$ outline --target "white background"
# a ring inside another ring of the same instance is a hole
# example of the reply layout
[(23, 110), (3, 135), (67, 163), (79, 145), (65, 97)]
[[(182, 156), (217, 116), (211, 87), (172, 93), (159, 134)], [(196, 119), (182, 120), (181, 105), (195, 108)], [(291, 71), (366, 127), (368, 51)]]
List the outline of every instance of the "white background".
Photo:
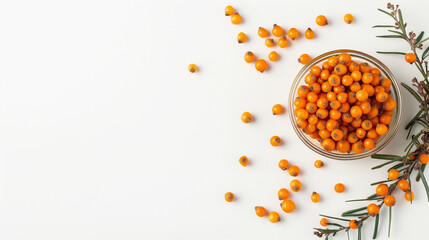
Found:
[[(360, 50), (376, 56), (388, 66), (400, 81), (408, 82), (419, 73), (399, 56), (375, 54), (376, 50), (408, 51), (407, 45), (402, 40), (374, 38), (385, 31), (370, 28), (375, 24), (392, 24), (391, 19), (375, 9), (385, 7), (385, 1), (206, 1), (44, 0), (0, 1), (0, 238), (6, 240), (27, 239), (316, 239), (311, 227), (319, 227), (320, 213), (335, 215), (361, 204), (343, 203), (346, 199), (366, 197), (374, 192), (369, 183), (386, 178), (385, 170), (370, 171), (380, 161), (369, 159), (345, 162), (321, 158), (327, 165), (322, 169), (313, 168), (313, 162), (321, 157), (306, 148), (293, 131), (287, 115), (272, 116), (271, 107), (277, 103), (287, 105), (288, 92), (293, 78), (302, 66), (296, 60), (301, 53), (308, 53), (313, 57), (330, 50), (344, 48)], [(302, 31), (311, 26), (316, 33), (315, 40), (297, 39), (287, 49), (278, 49), (281, 60), (270, 64), (270, 70), (262, 74), (243, 61), (243, 54), (250, 49), (259, 57), (266, 57), (269, 51), (256, 33), (259, 26), (270, 27), (274, 22), (288, 29), (294, 26)], [(402, 192), (396, 195), (398, 202), (393, 211), (392, 239), (422, 239), (426, 236), (429, 206), (422, 184), (413, 184), (416, 198), (412, 205), (404, 201)], [(277, 164), (282, 157), (301, 168), (302, 192), (290, 195), (297, 205), (297, 211), (288, 215), (281, 213), (282, 221), (276, 224), (255, 216), (253, 208), (257, 205), (281, 212), (276, 194), (279, 188), (288, 187), (291, 177), (278, 169)], [(424, 20), (429, 5), (429, 1), (399, 1), (410, 29), (429, 30)], [(417, 108), (416, 102), (404, 91), (404, 112), (401, 127), (394, 140), (381, 152), (401, 154), (405, 144), (403, 127)], [(224, 16), (224, 6), (232, 4), (244, 18), (241, 25), (232, 25), (229, 18)], [(387, 239), (387, 211), (383, 208), (378, 239)], [(245, 125), (239, 120), (243, 111), (253, 112), (255, 122)], [(279, 135), (285, 142), (279, 149), (269, 146), (269, 137)], [(329, 25), (321, 28), (314, 23), (318, 14), (327, 15)], [(249, 35), (249, 42), (240, 45), (236, 43), (236, 36), (241, 30)], [(224, 202), (224, 194), (227, 190), (236, 193), (237, 201), (230, 203)], [(247, 155), (251, 163), (246, 169), (237, 164), (240, 155)], [(345, 183), (347, 190), (342, 194), (334, 193), (333, 187), (336, 182)], [(312, 191), (320, 192), (322, 201), (314, 205), (309, 198)], [(374, 225), (371, 219), (364, 229), (364, 239), (369, 239)], [(356, 20), (349, 26), (343, 22), (344, 13), (352, 13)], [(189, 63), (195, 63), (201, 68), (195, 75), (186, 71)]]

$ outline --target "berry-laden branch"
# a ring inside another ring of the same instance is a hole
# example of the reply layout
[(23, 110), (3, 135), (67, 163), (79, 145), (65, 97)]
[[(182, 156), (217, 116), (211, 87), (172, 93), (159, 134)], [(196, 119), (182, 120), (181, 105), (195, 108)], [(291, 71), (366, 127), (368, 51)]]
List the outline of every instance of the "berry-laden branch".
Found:
[[(412, 85), (416, 90), (404, 83), (400, 83), (419, 103), (420, 109), (406, 126), (406, 130), (408, 130), (407, 139), (408, 139), (414, 127), (420, 127), (420, 131), (411, 137), (409, 144), (404, 149), (405, 154), (401, 156), (396, 155), (378, 154), (372, 155), (372, 158), (385, 160), (385, 162), (372, 168), (373, 170), (385, 167), (388, 168), (388, 178), (370, 185), (377, 185), (376, 193), (363, 199), (350, 200), (346, 202), (353, 202), (358, 201), (371, 203), (366, 206), (350, 210), (342, 213), (341, 217), (334, 217), (322, 215), (321, 225), (331, 227), (323, 228), (315, 228), (314, 234), (327, 240), (330, 236), (334, 236), (339, 232), (345, 231), (349, 237), (349, 231), (353, 229), (358, 229), (358, 239), (361, 239), (361, 229), (365, 221), (373, 217), (375, 218), (375, 223), (373, 236), (374, 240), (378, 234), (379, 212), (383, 206), (389, 207), (389, 218), (388, 235), (390, 236), (392, 209), (396, 202), (392, 194), (398, 188), (405, 192), (405, 200), (412, 202), (414, 198), (414, 194), (411, 187), (411, 181), (410, 177), (413, 171), (417, 171), (417, 182), (421, 179), (426, 191), (429, 202), (429, 186), (423, 173), (429, 158), (429, 115), (428, 111), (429, 97), (428, 63), (425, 59), (429, 56), (429, 45), (419, 56), (417, 52), (423, 49), (423, 43), (429, 40), (429, 37), (423, 39), (424, 31), (417, 36), (413, 31), (407, 33), (407, 23), (404, 22), (402, 13), (398, 5), (387, 3), (387, 10), (377, 9), (384, 13), (394, 20), (394, 25), (377, 25), (372, 27), (377, 28), (386, 28), (389, 34), (376, 36), (380, 38), (397, 38), (405, 40), (409, 45), (411, 49), (411, 53), (399, 52), (376, 52), (382, 54), (391, 54), (404, 55), (407, 62), (416, 66), (422, 76), (422, 80), (412, 79)], [(326, 218), (337, 221), (333, 222), (329, 222)], [(347, 222), (345, 224), (340, 224), (335, 222)]]

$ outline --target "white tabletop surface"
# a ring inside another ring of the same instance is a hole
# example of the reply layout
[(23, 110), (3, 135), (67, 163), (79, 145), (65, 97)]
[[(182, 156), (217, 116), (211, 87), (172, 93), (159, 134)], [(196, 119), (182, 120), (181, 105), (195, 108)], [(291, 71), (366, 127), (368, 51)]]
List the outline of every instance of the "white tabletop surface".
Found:
[[(408, 82), (418, 73), (415, 67), (404, 63), (403, 57), (375, 54), (377, 50), (407, 51), (407, 45), (402, 40), (374, 38), (385, 31), (370, 28), (375, 24), (391, 24), (390, 19), (375, 9), (385, 7), (384, 1), (210, 1), (77, 0), (73, 1), (39, 0), (0, 1), (0, 239), (16, 240), (127, 239), (319, 239), (313, 235), (312, 227), (318, 227), (321, 213), (335, 215), (361, 204), (345, 203), (344, 200), (364, 197), (375, 192), (369, 183), (386, 178), (385, 170), (369, 170), (380, 161), (368, 158), (357, 161), (339, 161), (323, 158), (307, 149), (294, 133), (287, 114), (272, 117), (271, 108), (276, 103), (287, 105), (289, 88), (295, 75), (302, 66), (296, 60), (300, 54), (307, 53), (314, 57), (329, 50), (346, 48), (364, 51), (382, 60), (393, 72), (400, 81)], [(285, 49), (274, 48), (281, 56), (278, 62), (270, 63), (270, 70), (262, 74), (243, 61), (244, 52), (250, 50), (260, 57), (266, 56), (270, 51), (256, 33), (259, 26), (270, 27), (274, 22), (286, 28), (296, 27), (302, 31), (310, 26), (317, 33), (314, 40), (298, 39)], [(397, 194), (398, 204), (393, 208), (392, 239), (422, 239), (426, 236), (429, 206), (423, 186), (419, 183), (412, 185), (417, 197), (412, 205), (404, 201), (402, 192)], [(288, 186), (291, 177), (278, 169), (277, 162), (284, 157), (301, 168), (302, 191), (291, 195), (298, 208), (293, 214), (282, 214), (276, 194), (279, 188)], [(414, 2), (401, 0), (400, 4), (409, 27), (416, 30), (429, 30), (424, 17), (429, 7), (429, 1)], [(404, 91), (404, 112), (400, 129), (395, 138), (382, 152), (401, 154), (406, 142), (404, 125), (417, 108), (417, 103)], [(281, 213), (282, 222), (275, 224), (256, 216), (253, 209), (256, 204)], [(223, 12), (227, 4), (233, 5), (244, 19), (241, 25), (232, 25)], [(387, 211), (383, 208), (378, 239), (387, 239)], [(241, 123), (240, 116), (245, 110), (253, 113), (256, 121), (247, 125)], [(275, 149), (269, 145), (269, 137), (279, 135), (286, 143)], [(327, 15), (329, 25), (321, 28), (314, 23), (318, 14)], [(249, 35), (249, 42), (240, 45), (236, 43), (236, 36), (241, 30)], [(336, 182), (343, 182), (348, 190), (342, 194), (334, 193), (333, 187)], [(224, 202), (224, 194), (227, 190), (236, 193), (237, 201), (230, 203)], [(240, 155), (247, 155), (251, 163), (247, 168), (240, 167), (237, 160)], [(373, 224), (372, 219), (363, 230), (365, 240), (372, 236)], [(353, 13), (356, 21), (349, 26), (343, 22), (344, 13)], [(314, 205), (309, 198), (312, 191), (320, 192), (322, 201)], [(187, 71), (188, 63), (196, 63), (201, 69), (195, 75)], [(322, 169), (313, 168), (313, 161), (321, 158), (327, 165)], [(345, 239), (346, 235), (340, 234), (337, 239)]]

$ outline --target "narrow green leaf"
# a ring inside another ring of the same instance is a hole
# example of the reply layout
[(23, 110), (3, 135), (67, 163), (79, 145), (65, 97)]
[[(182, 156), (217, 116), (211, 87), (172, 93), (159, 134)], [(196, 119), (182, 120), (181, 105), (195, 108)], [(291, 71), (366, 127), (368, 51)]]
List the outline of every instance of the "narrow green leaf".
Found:
[(391, 52), (377, 51), (377, 53), (382, 54), (395, 54), (402, 55), (406, 55), (406, 53), (400, 52)]
[[(420, 117), (423, 112), (423, 109), (422, 109), (413, 117), (414, 118), (410, 120), (410, 122), (406, 125), (405, 129), (409, 129), (414, 121), (415, 121)], [(428, 48), (429, 50), (429, 47)]]
[(318, 228), (314, 228), (312, 229), (317, 230), (321, 232), (329, 233), (333, 233), (339, 231), (335, 229), (326, 229)]
[[(421, 177), (420, 176), (420, 172), (418, 172), (416, 179), (417, 183), (419, 181)], [(421, 167), (422, 173), (423, 173), (427, 164), (426, 164)]]
[(366, 199), (359, 199), (347, 200), (344, 202), (351, 202), (366, 201), (374, 201), (381, 200), (384, 198), (382, 197), (378, 198)]
[(422, 55), (422, 60), (423, 60), (428, 56), (429, 50), (429, 45), (425, 50)]
[(419, 169), (419, 174), (421, 178), (427, 194), (428, 202), (429, 200), (429, 187), (425, 177), (420, 167)]
[(370, 169), (372, 169), (372, 170), (380, 168), (393, 163), (398, 161), (402, 161), (403, 159), (403, 157), (399, 157), (399, 158), (394, 159), (384, 163), (376, 166)]
[(343, 214), (347, 214), (354, 213), (364, 210), (366, 210), (367, 207), (360, 207), (362, 208), (358, 208), (343, 212)]
[(347, 217), (362, 217), (368, 214), (364, 212), (365, 213), (355, 213), (357, 214), (351, 213), (347, 214), (343, 214), (340, 216)]
[(332, 219), (343, 221), (349, 222), (352, 220), (348, 219), (335, 217), (334, 217), (326, 215), (324, 215), (320, 214), (320, 216)]
[(400, 38), (404, 39), (404, 37), (403, 36), (395, 35), (379, 35), (375, 37), (382, 38)]
[(402, 82), (401, 85), (409, 92), (413, 95), (420, 104), (422, 103), (422, 100), (420, 96), (410, 87), (406, 84)]
[(405, 31), (404, 21), (403, 20), (402, 13), (400, 9), (398, 9), (399, 21), (401, 28)]
[(386, 154), (374, 154), (370, 156), (372, 157), (370, 158), (378, 159), (389, 160), (393, 160), (401, 156), (396, 155)]
[(379, 220), (379, 214), (377, 214), (375, 220), (375, 224), (374, 228), (373, 239), (376, 239), (378, 230)]
[(392, 25), (376, 25), (372, 26), (372, 28), (396, 28), (396, 26)]
[(416, 39), (416, 42), (418, 42), (422, 39), (424, 35), (424, 31), (422, 31), (418, 36)]
[(390, 32), (398, 34), (402, 36), (404, 35), (401, 33), (401, 32), (393, 30), (387, 30)]
[(367, 199), (373, 199), (377, 197), (377, 194), (375, 193), (367, 197)]
[(428, 38), (426, 38), (416, 43), (415, 45), (418, 46), (428, 40), (429, 40), (429, 36)]
[(383, 183), (390, 182), (393, 180), (384, 180), (382, 181), (374, 182), (370, 184), (372, 186), (377, 185)]
[(392, 207), (389, 207), (389, 218), (388, 233), (388, 237), (390, 237), (391, 225), (392, 211)]
[(404, 163), (401, 163), (397, 164), (389, 168), (388, 171), (390, 171), (392, 169), (397, 169), (401, 167), (405, 166)]
[(358, 228), (358, 240), (361, 240), (361, 236), (362, 234), (361, 235), (362, 222), (361, 224)]
[(393, 15), (384, 10), (380, 9), (377, 9), (380, 11), (386, 14), (394, 19)]
[(344, 227), (342, 225), (335, 223), (327, 223), (327, 225), (330, 225), (340, 227)]
[[(417, 142), (422, 133), (423, 132), (419, 132), (418, 134), (414, 136), (412, 140), (407, 146), (404, 150), (409, 152), (409, 149), (410, 151), (415, 142)], [(407, 155), (405, 156), (408, 156), (408, 152)], [(407, 159), (408, 161), (408, 158)]]

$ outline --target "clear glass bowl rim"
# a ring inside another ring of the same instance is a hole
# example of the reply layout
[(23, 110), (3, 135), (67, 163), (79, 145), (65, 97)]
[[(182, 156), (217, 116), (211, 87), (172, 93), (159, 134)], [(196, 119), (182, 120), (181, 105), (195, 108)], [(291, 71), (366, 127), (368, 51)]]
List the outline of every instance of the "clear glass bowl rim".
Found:
[[(289, 115), (290, 121), (294, 130), (302, 142), (309, 148), (315, 152), (325, 157), (338, 160), (355, 160), (364, 158), (376, 153), (385, 147), (392, 140), (398, 129), (400, 124), (400, 120), (402, 116), (402, 98), (400, 89), (397, 81), (393, 74), (386, 65), (371, 55), (356, 50), (346, 49), (339, 49), (324, 53), (313, 59), (302, 68), (296, 76), (291, 86), (289, 96)], [(294, 101), (298, 87), (302, 84), (305, 76), (309, 71), (311, 67), (325, 60), (330, 57), (344, 52), (349, 54), (353, 57), (363, 60), (369, 63), (374, 67), (378, 68), (383, 76), (389, 78), (392, 82), (391, 88), (392, 96), (396, 101), (397, 105), (390, 124), (388, 133), (380, 138), (375, 148), (371, 150), (367, 150), (362, 153), (358, 154), (352, 152), (348, 153), (341, 153), (337, 151), (328, 152), (324, 151), (318, 142), (317, 144), (309, 136), (303, 133), (301, 129), (298, 128), (295, 120), (296, 118), (293, 113), (294, 107)]]

